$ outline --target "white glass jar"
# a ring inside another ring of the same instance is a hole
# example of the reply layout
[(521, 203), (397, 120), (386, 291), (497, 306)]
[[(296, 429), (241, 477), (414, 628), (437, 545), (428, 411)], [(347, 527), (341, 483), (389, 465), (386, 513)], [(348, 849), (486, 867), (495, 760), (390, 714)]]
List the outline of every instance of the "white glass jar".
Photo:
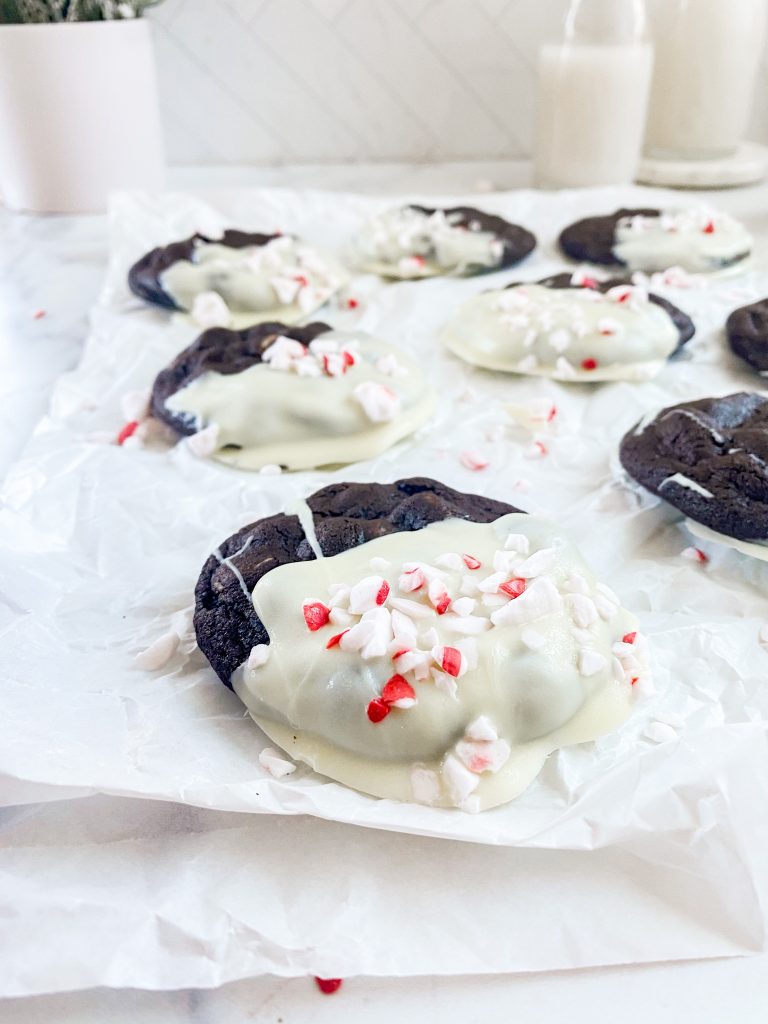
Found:
[(539, 53), (535, 165), (536, 184), (542, 187), (582, 186), (627, 183), (634, 179), (642, 145), (653, 58), (652, 47), (647, 39), (644, 0), (571, 0), (561, 41), (544, 45)]
[(744, 138), (751, 110), (756, 77), (765, 39), (768, 0), (648, 0), (648, 11), (655, 48), (655, 62), (646, 132), (645, 151), (649, 156), (664, 159), (708, 159), (731, 156)]

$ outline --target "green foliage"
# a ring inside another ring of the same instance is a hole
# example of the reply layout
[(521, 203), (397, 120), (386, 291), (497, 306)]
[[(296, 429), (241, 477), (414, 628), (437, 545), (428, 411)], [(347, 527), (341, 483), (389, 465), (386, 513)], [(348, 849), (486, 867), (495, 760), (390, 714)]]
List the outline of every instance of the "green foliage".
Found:
[(132, 19), (141, 15), (148, 8), (162, 1), (160, 0), (0, 0), (0, 24), (34, 24)]

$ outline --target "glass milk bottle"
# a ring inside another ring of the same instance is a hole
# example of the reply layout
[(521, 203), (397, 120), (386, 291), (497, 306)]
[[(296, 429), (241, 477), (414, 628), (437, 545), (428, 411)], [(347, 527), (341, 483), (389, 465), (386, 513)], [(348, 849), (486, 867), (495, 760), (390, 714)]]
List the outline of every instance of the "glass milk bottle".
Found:
[(571, 0), (561, 41), (542, 46), (538, 66), (538, 96), (535, 153), (535, 174), (537, 186), (552, 187), (621, 184), (634, 180), (642, 144), (654, 53), (647, 39), (644, 0)]
[(745, 135), (752, 104), (753, 93), (766, 32), (766, 0), (649, 0), (648, 13), (655, 46), (655, 62), (644, 149), (649, 156), (664, 159), (711, 159), (733, 155)]

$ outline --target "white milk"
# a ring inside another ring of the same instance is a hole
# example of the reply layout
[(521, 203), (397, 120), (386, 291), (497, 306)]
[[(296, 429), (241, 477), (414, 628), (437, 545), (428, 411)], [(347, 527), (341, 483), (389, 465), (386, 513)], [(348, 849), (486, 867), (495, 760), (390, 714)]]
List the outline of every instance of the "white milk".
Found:
[(644, 149), (652, 156), (688, 158), (703, 158), (723, 156), (733, 153), (744, 137), (751, 109), (755, 78), (763, 47), (766, 23), (766, 0), (649, 0), (648, 10), (655, 46), (655, 63)]
[(642, 142), (653, 59), (652, 47), (644, 43), (608, 44), (567, 43), (544, 46), (540, 52), (538, 74), (538, 98), (535, 170), (537, 185), (549, 187), (631, 183), (636, 173)]

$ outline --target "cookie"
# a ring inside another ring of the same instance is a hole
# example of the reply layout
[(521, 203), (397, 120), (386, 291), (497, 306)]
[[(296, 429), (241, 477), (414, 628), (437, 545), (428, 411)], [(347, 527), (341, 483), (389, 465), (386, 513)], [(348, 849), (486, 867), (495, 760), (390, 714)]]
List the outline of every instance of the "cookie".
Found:
[(622, 208), (609, 215), (587, 217), (565, 228), (559, 238), (560, 249), (569, 257), (575, 260), (611, 266), (623, 266), (636, 271), (656, 272), (674, 266), (690, 272), (716, 271), (736, 264), (747, 258), (752, 248), (752, 238), (740, 223), (726, 214), (705, 207), (666, 211), (652, 208)]
[(216, 328), (206, 331), (158, 375), (152, 390), (151, 413), (181, 436), (195, 435), (190, 443), (196, 454), (206, 455), (238, 467), (253, 470), (275, 465), (292, 470), (347, 463), (375, 456), (412, 433), (430, 417), (435, 407), (435, 395), (420, 366), (404, 351), (362, 332), (338, 332), (322, 322), (295, 328), (275, 321), (240, 331)]
[(723, 397), (686, 402), (665, 409), (649, 420), (642, 421), (622, 439), (619, 452), (621, 463), (632, 478), (698, 523), (718, 534), (744, 541), (768, 542), (768, 399), (760, 394), (742, 392)]
[(768, 299), (764, 299), (735, 310), (728, 317), (726, 323), (726, 334), (732, 351), (762, 375), (768, 374)]
[(307, 316), (322, 305), (343, 286), (347, 277), (337, 263), (292, 236), (243, 232), (229, 229), (218, 239), (197, 233), (182, 241), (153, 249), (131, 267), (127, 280), (131, 291), (145, 301), (164, 308), (190, 313), (200, 326), (237, 326), (244, 317), (248, 323), (279, 318), (293, 322)]
[(536, 239), (529, 231), (500, 217), (469, 207), (434, 208), (411, 205), (386, 210), (376, 215), (363, 225), (353, 243), (354, 251), (353, 259), (360, 269), (387, 277), (403, 279), (418, 279), (443, 275), (469, 276), (507, 268), (520, 262), (535, 248)]
[(443, 328), (442, 340), (453, 353), (468, 362), (488, 369), (550, 377), (565, 381), (599, 381), (617, 379), (649, 379), (693, 336), (695, 328), (689, 317), (671, 303), (622, 277), (599, 281), (582, 273), (553, 275), (536, 283), (515, 283), (503, 289), (481, 293), (469, 299)]
[(198, 643), (221, 680), (234, 689), (258, 725), (284, 751), (333, 779), (376, 796), (478, 810), (510, 800), (529, 784), (553, 748), (594, 738), (623, 721), (630, 712), (632, 689), (644, 672), (644, 647), (632, 620), (609, 589), (596, 582), (571, 543), (552, 526), (499, 501), (457, 492), (433, 480), (415, 477), (390, 484), (337, 484), (317, 492), (294, 514), (276, 515), (240, 530), (207, 560), (197, 585), (195, 621)]

